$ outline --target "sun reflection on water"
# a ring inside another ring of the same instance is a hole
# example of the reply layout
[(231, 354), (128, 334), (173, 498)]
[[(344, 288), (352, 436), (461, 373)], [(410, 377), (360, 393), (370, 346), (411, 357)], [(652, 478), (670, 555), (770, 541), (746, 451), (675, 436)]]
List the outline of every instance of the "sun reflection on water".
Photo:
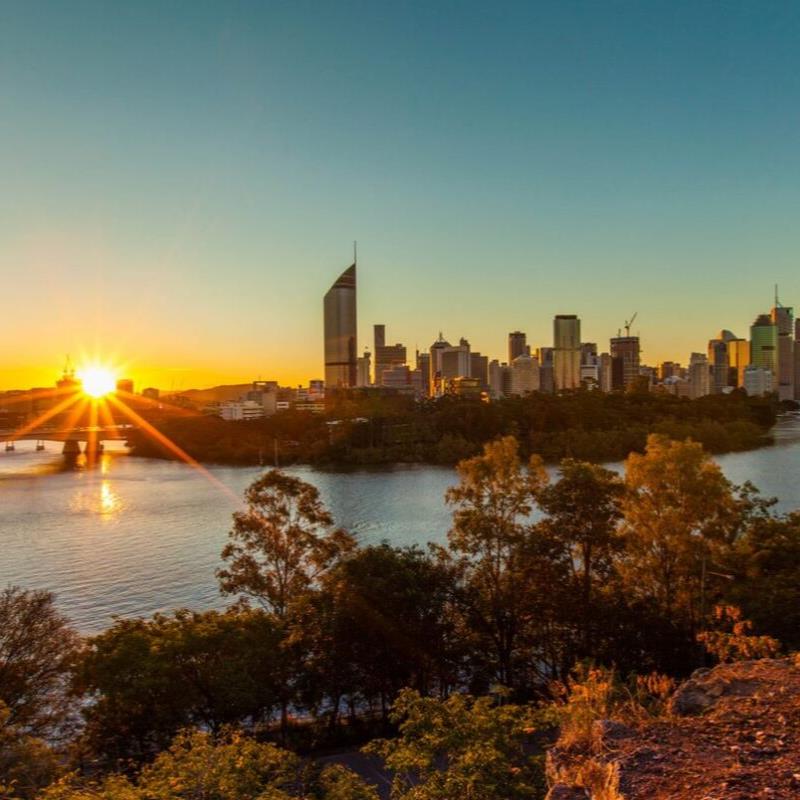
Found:
[(106, 516), (116, 514), (121, 506), (119, 497), (112, 488), (109, 480), (104, 479), (101, 484), (100, 491), (100, 513)]
[(123, 503), (120, 496), (114, 488), (111, 480), (105, 477), (98, 481), (94, 481), (77, 489), (70, 502), (70, 512), (88, 514), (108, 519), (118, 518), (123, 509)]

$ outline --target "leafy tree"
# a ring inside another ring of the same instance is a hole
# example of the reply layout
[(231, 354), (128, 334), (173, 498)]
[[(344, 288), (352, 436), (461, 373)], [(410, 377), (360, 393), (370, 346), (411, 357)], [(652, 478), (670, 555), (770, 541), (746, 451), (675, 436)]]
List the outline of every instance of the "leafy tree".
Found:
[(234, 526), (230, 533), (230, 541), (222, 551), (222, 557), (230, 566), (217, 572), (222, 592), (229, 595), (243, 595), (255, 599), (281, 620), (287, 620), (292, 603), (311, 589), (323, 573), (354, 548), (354, 539), (343, 530), (332, 530), (333, 519), (325, 509), (314, 486), (276, 470), (270, 470), (253, 482), (245, 493), (247, 510), (234, 513)]
[(789, 649), (800, 649), (800, 512), (796, 511), (782, 518), (760, 517), (753, 520), (729, 557), (723, 564), (719, 575), (709, 575), (709, 581), (713, 580), (723, 601), (740, 607), (747, 618), (752, 619), (756, 629), (777, 638)]
[(30, 798), (36, 795), (40, 789), (46, 786), (57, 776), (61, 769), (61, 760), (58, 753), (43, 740), (25, 733), (9, 724), (10, 711), (0, 700), (0, 798)]
[(591, 623), (596, 604), (595, 587), (604, 585), (612, 574), (615, 558), (621, 548), (621, 540), (616, 529), (620, 516), (619, 505), (624, 486), (616, 473), (602, 467), (585, 462), (568, 459), (561, 462), (558, 481), (541, 488), (537, 495), (538, 504), (547, 517), (540, 523), (541, 530), (552, 540), (560, 544), (567, 556), (573, 583), (577, 588), (580, 599), (577, 615), (584, 636), (583, 646), (587, 654), (591, 647)]
[(470, 621), (480, 636), (487, 638), (492, 651), (497, 681), (509, 686), (515, 686), (515, 667), (526, 621), (534, 607), (531, 596), (532, 587), (525, 570), (529, 563), (531, 501), (548, 479), (540, 459), (533, 457), (526, 471), (523, 467), (518, 452), (518, 443), (512, 436), (485, 445), (483, 454), (459, 463), (457, 467), (460, 484), (447, 490), (446, 501), (454, 506), (453, 525), (448, 535), (449, 550), (459, 558), (465, 586), (462, 596)]
[(225, 613), (177, 611), (173, 616), (156, 615), (150, 620), (117, 620), (110, 629), (91, 639), (76, 669), (75, 689), (87, 699), (85, 740), (93, 753), (112, 758), (145, 758), (167, 745), (178, 729), (188, 725), (201, 725), (215, 732), (225, 724), (243, 722), (254, 725), (267, 721), (279, 703), (279, 690), (274, 675), (281, 636), (271, 616), (260, 610), (232, 610)]
[(645, 455), (631, 454), (626, 462), (626, 493), (622, 502), (625, 553), (621, 566), (626, 590), (631, 598), (646, 597), (655, 602), (665, 618), (687, 625), (693, 629), (702, 613), (704, 573), (710, 560), (727, 544), (740, 528), (745, 511), (735, 496), (731, 485), (701, 445), (690, 441), (676, 442), (659, 435), (650, 435)]
[(532, 756), (530, 744), (539, 723), (536, 715), (529, 707), (507, 704), (496, 705), (490, 697), (474, 698), (456, 693), (445, 700), (423, 697), (413, 690), (404, 690), (393, 706), (393, 719), (399, 726), (399, 735), (396, 739), (371, 742), (365, 749), (382, 757), (394, 775), (391, 792), (391, 800), (507, 800), (544, 798), (545, 792), (541, 759)]
[(68, 675), (80, 647), (80, 639), (66, 618), (55, 609), (53, 594), (45, 591), (27, 591), (13, 586), (0, 591), (0, 701), (6, 709), (5, 724), (27, 735), (51, 738), (65, 732), (71, 716), (72, 702), (68, 690)]
[(697, 638), (708, 653), (722, 662), (726, 662), (776, 657), (780, 652), (780, 642), (769, 636), (752, 634), (753, 625), (751, 621), (743, 618), (741, 610), (734, 606), (716, 606), (714, 610), (714, 619), (715, 629), (705, 630), (698, 634)]
[(178, 734), (169, 749), (164, 751), (133, 780), (119, 775), (110, 775), (98, 783), (86, 782), (73, 775), (53, 785), (42, 796), (41, 800), (294, 800), (377, 800), (377, 794), (349, 770), (336, 766), (319, 773), (306, 765), (294, 754), (269, 744), (264, 744), (231, 729), (214, 736), (205, 732), (187, 730)]
[(456, 641), (450, 610), (456, 577), (452, 568), (415, 547), (396, 548), (385, 543), (360, 549), (330, 572), (324, 582), (324, 587), (297, 626), (308, 643), (307, 697), (315, 699), (314, 704), (328, 706), (332, 725), (336, 720), (341, 700), (348, 694), (352, 702), (359, 697), (369, 703), (378, 698), (384, 717), (393, 698), (402, 687), (411, 686), (426, 694), (437, 689), (444, 691), (457, 680), (459, 646)]
[(59, 768), (57, 748), (66, 744), (76, 718), (73, 698), (69, 695), (69, 674), (80, 648), (80, 639), (67, 620), (56, 610), (52, 594), (42, 591), (26, 591), (14, 586), (0, 592), (0, 794), (29, 797), (50, 780)]
[(299, 670), (298, 656), (292, 649), (291, 627), (294, 613), (306, 603), (310, 594), (317, 590), (322, 576), (355, 548), (354, 539), (342, 529), (333, 529), (333, 519), (321, 502), (317, 488), (278, 470), (270, 470), (255, 480), (246, 491), (247, 510), (235, 513), (229, 542), (221, 553), (229, 567), (216, 571), (223, 594), (240, 595), (257, 600), (277, 621), (282, 633), (281, 656), (275, 677), (281, 689), (281, 728), (284, 739), (288, 728), (288, 710)]

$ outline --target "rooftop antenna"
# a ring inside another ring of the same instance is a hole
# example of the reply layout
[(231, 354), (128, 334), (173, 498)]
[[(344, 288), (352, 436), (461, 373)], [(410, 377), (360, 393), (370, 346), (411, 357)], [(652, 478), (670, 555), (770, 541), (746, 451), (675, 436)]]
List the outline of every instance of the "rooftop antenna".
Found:
[(357, 241), (354, 240), (353, 245), (353, 256), (354, 254), (353, 262), (355, 266), (357, 263)]
[(776, 308), (780, 306), (779, 299), (778, 285), (776, 282), (775, 287), (775, 306)]

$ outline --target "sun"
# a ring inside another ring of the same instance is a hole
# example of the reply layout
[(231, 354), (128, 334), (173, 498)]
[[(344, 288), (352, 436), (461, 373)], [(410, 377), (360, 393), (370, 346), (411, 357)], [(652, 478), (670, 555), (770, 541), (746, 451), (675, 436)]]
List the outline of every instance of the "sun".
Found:
[(98, 365), (91, 365), (83, 368), (77, 373), (77, 377), (80, 379), (83, 393), (95, 399), (100, 398), (115, 391), (116, 385), (116, 376), (113, 371), (106, 367)]

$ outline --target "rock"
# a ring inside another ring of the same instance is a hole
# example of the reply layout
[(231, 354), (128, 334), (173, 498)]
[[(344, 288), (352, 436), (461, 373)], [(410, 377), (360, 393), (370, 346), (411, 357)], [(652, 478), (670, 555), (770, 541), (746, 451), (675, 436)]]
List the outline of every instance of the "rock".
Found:
[(699, 679), (691, 678), (674, 693), (669, 703), (669, 712), (678, 716), (692, 716), (703, 712), (714, 703), (714, 698), (700, 682)]
[(586, 800), (590, 797), (584, 788), (576, 787), (571, 787), (564, 784), (557, 784), (550, 789), (545, 800)]
[[(757, 688), (756, 682), (739, 678), (732, 674), (729, 665), (724, 665), (725, 672), (696, 670), (692, 677), (677, 689), (669, 703), (669, 712), (678, 716), (692, 716), (705, 712), (723, 697), (728, 696), (749, 697)], [(745, 665), (751, 665), (755, 662), (739, 662)]]
[(622, 723), (606, 719), (594, 721), (592, 728), (592, 745), (595, 752), (600, 752), (604, 750), (613, 749), (616, 742), (629, 738), (635, 735), (634, 730)]

